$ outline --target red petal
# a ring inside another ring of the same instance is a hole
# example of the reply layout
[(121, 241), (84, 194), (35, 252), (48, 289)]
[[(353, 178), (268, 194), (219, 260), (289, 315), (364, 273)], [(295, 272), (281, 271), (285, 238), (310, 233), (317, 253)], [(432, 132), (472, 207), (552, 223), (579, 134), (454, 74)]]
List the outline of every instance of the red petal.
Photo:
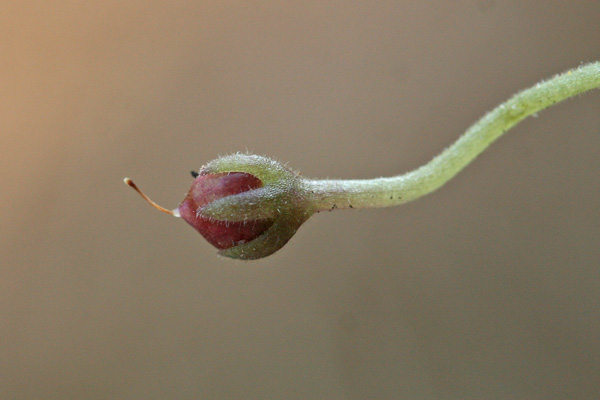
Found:
[(179, 207), (179, 212), (182, 218), (203, 235), (208, 242), (220, 249), (226, 249), (254, 239), (259, 236), (273, 224), (273, 220), (255, 220), (240, 222), (231, 222), (212, 220), (196, 215), (199, 208), (219, 198), (240, 193), (263, 186), (262, 181), (251, 174), (236, 172), (224, 173), (200, 175), (193, 182), (188, 193)]

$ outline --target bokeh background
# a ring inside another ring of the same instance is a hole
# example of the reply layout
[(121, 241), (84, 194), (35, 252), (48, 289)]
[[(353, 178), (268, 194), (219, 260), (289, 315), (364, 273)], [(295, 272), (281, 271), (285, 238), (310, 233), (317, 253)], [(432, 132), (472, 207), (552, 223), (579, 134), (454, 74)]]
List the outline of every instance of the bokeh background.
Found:
[(600, 392), (600, 92), (579, 96), (521, 124), (440, 191), (401, 208), (321, 213), (305, 224), (287, 246), (268, 259), (245, 263), (224, 259), (185, 223), (151, 209), (121, 181), (129, 175), (157, 202), (174, 209), (191, 183), (190, 171), (221, 154), (247, 150), (279, 159), (309, 177), (360, 178), (395, 175), (421, 165), (452, 142), (481, 115), (517, 91), (554, 74), (600, 58), (600, 4), (596, 1), (273, 1), (7, 1), (1, 11), (0, 147), (0, 399), (599, 399)]

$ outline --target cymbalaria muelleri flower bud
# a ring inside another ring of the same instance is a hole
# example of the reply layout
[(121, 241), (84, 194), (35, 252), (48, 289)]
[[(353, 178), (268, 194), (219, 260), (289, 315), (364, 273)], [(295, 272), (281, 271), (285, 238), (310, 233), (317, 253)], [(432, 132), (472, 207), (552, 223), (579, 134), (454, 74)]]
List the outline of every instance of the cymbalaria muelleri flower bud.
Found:
[[(279, 163), (266, 157), (238, 153), (216, 159), (200, 169), (197, 181), (204, 176), (219, 176), (218, 180), (224, 182), (220, 195), (200, 205), (196, 210), (197, 217), (210, 223), (222, 226), (224, 220), (227, 231), (221, 233), (230, 235), (246, 230), (252, 233), (247, 238), (225, 248), (221, 248), (219, 253), (224, 256), (240, 259), (255, 259), (268, 256), (283, 247), (311, 214), (302, 189), (301, 180), (297, 174), (284, 167)], [(246, 178), (239, 181), (231, 181), (231, 175), (243, 174)], [(190, 193), (195, 190), (195, 197), (202, 194), (192, 186)], [(255, 183), (247, 186), (246, 181)]]
[(283, 247), (312, 213), (299, 176), (275, 161), (261, 156), (242, 154), (233, 154), (213, 161), (202, 167), (195, 177), (186, 196), (177, 209), (170, 211), (157, 205), (144, 195), (130, 179), (126, 178), (125, 183), (137, 190), (143, 197), (160, 210), (183, 219), (195, 229), (225, 257), (248, 260), (266, 257)]
[(314, 180), (303, 178), (274, 160), (264, 157), (239, 153), (219, 158), (207, 164), (197, 173), (188, 193), (177, 209), (170, 211), (153, 202), (127, 177), (124, 181), (155, 207), (162, 211), (184, 219), (201, 234), (226, 257), (249, 260), (269, 256), (285, 245), (303, 223), (314, 213), (325, 210), (395, 206), (418, 198), (432, 192), (443, 185), (470, 163), (493, 142), (523, 119), (561, 101), (600, 86), (600, 62), (595, 62), (553, 77), (517, 94), (494, 109), (473, 125), (455, 142), (428, 163), (406, 174), (385, 178), (358, 180)]

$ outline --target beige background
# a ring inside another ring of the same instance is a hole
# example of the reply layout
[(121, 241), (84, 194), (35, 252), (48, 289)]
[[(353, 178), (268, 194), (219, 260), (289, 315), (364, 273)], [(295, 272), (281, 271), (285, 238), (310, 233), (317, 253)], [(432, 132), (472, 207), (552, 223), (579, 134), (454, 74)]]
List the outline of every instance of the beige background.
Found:
[(185, 223), (152, 210), (120, 181), (129, 175), (159, 203), (176, 208), (191, 181), (189, 171), (222, 154), (245, 149), (278, 158), (310, 177), (366, 178), (401, 173), (428, 161), (482, 114), (518, 90), (571, 67), (600, 58), (600, 6), (598, 1), (376, 1), (96, 1), (7, 1), (1, 10), (0, 152), (0, 399), (600, 399), (600, 92), (585, 95), (546, 111), (516, 128), (443, 189), (425, 199), (393, 209), (323, 213), (311, 219), (282, 251), (267, 259), (247, 264), (223, 259)]

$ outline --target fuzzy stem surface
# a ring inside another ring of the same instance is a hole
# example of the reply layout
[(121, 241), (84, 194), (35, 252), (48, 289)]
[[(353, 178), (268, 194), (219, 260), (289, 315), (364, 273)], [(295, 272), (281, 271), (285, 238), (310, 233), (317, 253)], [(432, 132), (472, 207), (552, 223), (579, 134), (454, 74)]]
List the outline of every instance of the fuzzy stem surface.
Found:
[(471, 127), (455, 142), (426, 164), (410, 172), (392, 177), (358, 180), (303, 180), (303, 185), (312, 198), (311, 203), (316, 211), (349, 208), (370, 208), (394, 206), (411, 201), (430, 193), (442, 186), (469, 164), (493, 142), (525, 118), (559, 102), (584, 92), (600, 87), (600, 62), (594, 62), (555, 76), (517, 94), (488, 113)]

